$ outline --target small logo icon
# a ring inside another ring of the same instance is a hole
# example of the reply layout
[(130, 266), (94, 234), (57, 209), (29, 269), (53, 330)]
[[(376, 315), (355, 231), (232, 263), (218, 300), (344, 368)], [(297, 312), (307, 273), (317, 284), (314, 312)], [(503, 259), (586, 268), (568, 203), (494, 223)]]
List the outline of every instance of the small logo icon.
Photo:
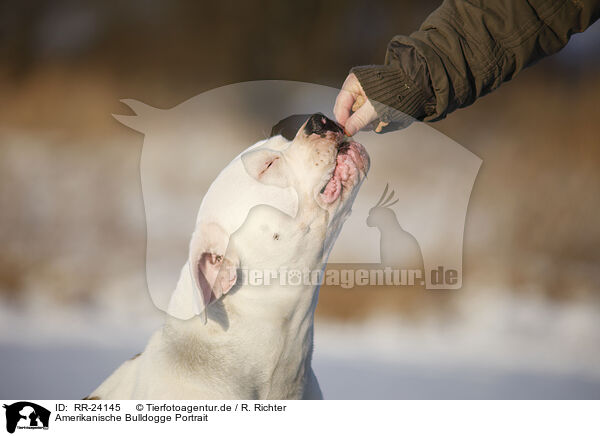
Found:
[(14, 433), (16, 429), (48, 429), (50, 416), (51, 412), (43, 407), (31, 402), (22, 401), (7, 405), (2, 405), (6, 410), (6, 428), (9, 433)]
[(380, 233), (380, 262), (382, 266), (388, 266), (403, 269), (414, 269), (423, 270), (423, 262), (420, 246), (416, 238), (402, 227), (395, 212), (391, 207), (400, 201), (396, 198), (394, 189), (388, 195), (389, 184), (386, 184), (384, 191), (376, 205), (370, 209), (366, 224), (370, 227), (376, 227)]

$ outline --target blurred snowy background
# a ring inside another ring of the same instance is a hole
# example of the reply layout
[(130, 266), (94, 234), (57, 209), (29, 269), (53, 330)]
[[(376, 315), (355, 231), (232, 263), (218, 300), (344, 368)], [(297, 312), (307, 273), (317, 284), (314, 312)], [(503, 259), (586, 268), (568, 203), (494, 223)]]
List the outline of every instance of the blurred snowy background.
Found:
[[(1, 51), (4, 61), (0, 66), (0, 323), (0, 397), (13, 399), (82, 398), (119, 364), (142, 349), (151, 331), (160, 325), (162, 314), (149, 302), (145, 272), (146, 228), (139, 173), (142, 135), (120, 125), (109, 114), (130, 112), (118, 99), (135, 98), (158, 108), (170, 108), (206, 90), (240, 81), (268, 79), (295, 80), (339, 87), (350, 66), (382, 62), (387, 41), (395, 34), (412, 32), (439, 2), (304, 2), (296, 5), (281, 3), (128, 2), (123, 4), (61, 0), (52, 2), (6, 1), (0, 7)], [(576, 35), (562, 53), (531, 68), (497, 92), (432, 126), (484, 159), (469, 203), (464, 244), (464, 288), (458, 291), (425, 291), (420, 288), (322, 289), (317, 313), (314, 366), (326, 398), (600, 398), (600, 153), (597, 122), (600, 111), (600, 28), (598, 23), (582, 35)], [(263, 118), (260, 108), (251, 108), (251, 118), (231, 119), (232, 127)], [(238, 153), (224, 148), (223, 160)]]

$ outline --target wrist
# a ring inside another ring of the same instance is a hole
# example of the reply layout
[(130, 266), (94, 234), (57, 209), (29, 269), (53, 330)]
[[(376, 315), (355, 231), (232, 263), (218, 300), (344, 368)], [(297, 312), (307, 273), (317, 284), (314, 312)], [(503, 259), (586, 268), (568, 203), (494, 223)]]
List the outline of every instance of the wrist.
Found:
[(422, 89), (414, 84), (410, 78), (398, 67), (379, 65), (371, 65), (369, 66), (360, 66), (352, 68), (350, 72), (355, 74), (369, 100), (374, 107), (380, 120), (387, 123), (404, 124), (408, 125), (415, 120), (423, 120), (429, 109), (428, 99), (424, 94)]

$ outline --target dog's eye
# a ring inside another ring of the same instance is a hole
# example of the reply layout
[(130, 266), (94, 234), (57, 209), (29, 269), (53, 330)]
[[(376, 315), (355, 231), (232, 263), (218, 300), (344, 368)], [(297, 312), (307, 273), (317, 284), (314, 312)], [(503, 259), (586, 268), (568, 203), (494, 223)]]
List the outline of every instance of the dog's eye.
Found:
[(263, 175), (279, 158), (278, 157), (266, 162), (263, 168), (260, 172), (259, 176)]
[(280, 235), (278, 233), (274, 233), (273, 235), (273, 239), (275, 240), (279, 240)]

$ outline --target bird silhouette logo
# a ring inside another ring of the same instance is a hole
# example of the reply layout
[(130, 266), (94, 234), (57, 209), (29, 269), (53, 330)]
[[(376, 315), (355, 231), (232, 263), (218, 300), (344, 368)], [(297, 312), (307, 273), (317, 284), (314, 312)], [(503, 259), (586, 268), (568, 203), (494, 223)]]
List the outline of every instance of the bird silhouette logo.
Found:
[(399, 199), (395, 197), (395, 191), (388, 192), (390, 184), (386, 184), (385, 188), (379, 200), (375, 206), (370, 209), (366, 224), (370, 227), (376, 227), (380, 233), (380, 262), (382, 266), (398, 269), (414, 269), (423, 270), (423, 261), (420, 247), (415, 237), (410, 233), (403, 229), (392, 206), (398, 204)]

